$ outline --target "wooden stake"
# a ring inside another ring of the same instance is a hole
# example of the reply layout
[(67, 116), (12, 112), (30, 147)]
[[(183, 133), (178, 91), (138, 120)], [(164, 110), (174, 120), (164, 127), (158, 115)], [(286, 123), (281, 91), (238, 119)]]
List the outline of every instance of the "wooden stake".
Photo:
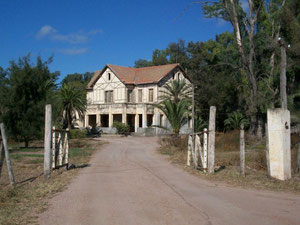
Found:
[(216, 108), (215, 106), (211, 106), (210, 108), (209, 123), (209, 135), (208, 146), (209, 144), (208, 151), (208, 172), (212, 174), (214, 174), (215, 158), (215, 130), (216, 112)]
[(267, 176), (270, 177), (270, 167), (269, 152), (269, 140), (268, 129), (268, 125), (269, 124), (265, 123), (265, 129), (266, 145), (266, 158), (267, 172)]
[(4, 148), (6, 161), (9, 176), (11, 185), (13, 186), (15, 183), (14, 177), (13, 170), (10, 159), (8, 148), (6, 135), (5, 130), (4, 124), (2, 123), (1, 122), (0, 126), (2, 138), (2, 143)]
[(67, 127), (65, 135), (65, 153), (64, 162), (67, 166), (68, 164), (68, 159), (69, 145), (69, 130)]
[(240, 174), (244, 176), (245, 176), (245, 147), (244, 130), (244, 126), (245, 125), (241, 124), (240, 131)]
[(190, 166), (191, 164), (190, 165), (191, 157), (191, 148), (193, 143), (192, 142), (192, 135), (189, 135), (188, 138), (188, 144), (187, 148), (188, 146), (187, 157), (187, 165)]
[(198, 166), (198, 162), (199, 154), (200, 156), (202, 167), (203, 169), (203, 160), (204, 162), (203, 157), (203, 152), (202, 148), (201, 143), (200, 135), (196, 135), (195, 138), (195, 148), (197, 155), (196, 154), (197, 158), (197, 164)]
[(52, 119), (52, 108), (50, 104), (49, 104), (45, 106), (45, 127), (44, 146), (44, 177), (45, 179), (49, 179), (50, 178), (51, 168), (51, 137)]
[(1, 178), (2, 169), (5, 156), (4, 147), (3, 149), (3, 144), (1, 141), (1, 144), (0, 149), (1, 147), (0, 152), (0, 176)]
[(203, 167), (204, 171), (207, 171), (207, 153), (208, 141), (207, 128), (204, 129), (203, 144)]
[(62, 132), (59, 132), (58, 138), (59, 140), (59, 145), (58, 160), (58, 166), (61, 166), (63, 161), (63, 143), (62, 143), (63, 141)]
[(56, 150), (56, 138), (55, 131), (55, 127), (53, 127), (52, 138), (52, 168), (53, 170), (56, 166), (55, 156)]

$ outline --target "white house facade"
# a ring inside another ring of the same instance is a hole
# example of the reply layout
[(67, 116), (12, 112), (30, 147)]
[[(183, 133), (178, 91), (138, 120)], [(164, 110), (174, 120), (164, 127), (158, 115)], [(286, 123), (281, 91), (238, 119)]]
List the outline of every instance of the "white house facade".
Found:
[[(132, 132), (143, 134), (150, 134), (154, 135), (165, 133), (162, 129), (156, 128), (152, 125), (168, 126), (168, 122), (165, 116), (159, 109), (153, 106), (159, 102), (160, 91), (166, 83), (174, 79), (185, 79), (187, 83), (190, 83), (185, 72), (179, 64), (170, 64), (166, 65), (140, 68), (123, 67), (109, 64), (99, 71), (96, 70), (87, 87), (87, 109), (82, 126), (86, 127), (89, 126), (93, 127), (98, 126), (106, 133), (114, 133), (113, 122), (118, 121), (129, 125)], [(188, 120), (181, 132), (185, 133), (189, 132), (190, 123)]]

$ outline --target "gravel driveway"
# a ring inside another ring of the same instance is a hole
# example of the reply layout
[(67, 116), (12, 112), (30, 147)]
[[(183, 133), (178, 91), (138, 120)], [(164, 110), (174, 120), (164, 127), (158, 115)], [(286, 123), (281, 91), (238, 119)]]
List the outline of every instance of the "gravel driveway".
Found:
[(156, 137), (130, 137), (124, 138), (120, 137), (102, 138), (110, 143), (101, 146), (101, 150), (94, 155), (91, 161), (91, 166), (81, 170), (78, 177), (71, 183), (67, 189), (51, 199), (49, 209), (40, 215), (39, 224), (61, 224), (71, 225), (75, 224), (102, 225), (157, 225), (178, 225), (193, 224), (202, 225), (210, 224), (247, 225), (254, 224), (261, 225), (268, 224), (272, 225), (283, 224), (300, 224), (300, 196), (266, 191), (250, 190), (228, 187), (222, 184), (217, 184), (195, 177), (172, 165), (155, 151), (158, 146)]

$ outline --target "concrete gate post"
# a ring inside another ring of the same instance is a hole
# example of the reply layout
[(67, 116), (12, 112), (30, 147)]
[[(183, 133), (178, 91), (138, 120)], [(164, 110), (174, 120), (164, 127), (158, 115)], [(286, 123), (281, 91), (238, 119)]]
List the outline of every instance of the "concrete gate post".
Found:
[(267, 113), (268, 127), (268, 134), (269, 154), (270, 176), (282, 180), (286, 180), (291, 178), (291, 147), (290, 124), (290, 114), (289, 110), (279, 108), (277, 109), (269, 109)]

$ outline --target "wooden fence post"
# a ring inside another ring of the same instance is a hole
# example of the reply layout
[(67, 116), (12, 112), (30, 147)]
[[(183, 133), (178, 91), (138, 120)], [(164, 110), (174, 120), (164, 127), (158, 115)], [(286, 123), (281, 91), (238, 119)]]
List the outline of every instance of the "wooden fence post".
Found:
[(207, 128), (204, 129), (203, 144), (203, 167), (204, 171), (207, 171), (207, 156), (208, 158), (207, 153), (208, 141)]
[(64, 164), (66, 164), (68, 168), (68, 160), (69, 144), (69, 130), (67, 127), (65, 135), (65, 149), (64, 154), (65, 152)]
[(265, 123), (265, 129), (266, 145), (266, 158), (267, 172), (267, 176), (270, 177), (270, 168), (269, 153), (269, 140), (268, 129), (268, 125), (269, 124)]
[(59, 132), (58, 136), (59, 140), (59, 144), (58, 159), (58, 166), (61, 166), (63, 161), (63, 139), (62, 132)]
[(44, 178), (46, 179), (50, 178), (51, 168), (51, 137), (52, 119), (52, 108), (50, 104), (49, 104), (45, 106), (45, 127), (44, 146)]
[(14, 185), (15, 183), (13, 171), (10, 159), (8, 148), (6, 135), (5, 130), (4, 124), (2, 123), (1, 122), (0, 126), (2, 138), (2, 143), (4, 148), (6, 161), (9, 176), (11, 185)]
[(240, 174), (244, 176), (245, 176), (245, 147), (244, 130), (244, 124), (241, 124), (240, 129)]
[(198, 160), (200, 154), (201, 163), (203, 168), (203, 148), (202, 150), (200, 135), (196, 134), (195, 139), (195, 148), (197, 155), (197, 166), (199, 165)]
[(52, 168), (53, 170), (56, 166), (55, 156), (56, 150), (56, 139), (55, 130), (55, 126), (53, 126), (52, 139)]
[(192, 153), (191, 152), (192, 144), (193, 146), (192, 139), (192, 135), (188, 135), (188, 144), (187, 148), (188, 146), (187, 157), (187, 166), (190, 166), (191, 156)]
[(214, 174), (215, 158), (215, 130), (216, 112), (216, 108), (215, 106), (211, 106), (210, 108), (209, 123), (209, 135), (208, 146), (209, 144), (208, 151), (208, 172), (212, 174)]
[(1, 178), (2, 169), (5, 156), (4, 147), (3, 149), (3, 144), (1, 141), (0, 152), (0, 176)]

